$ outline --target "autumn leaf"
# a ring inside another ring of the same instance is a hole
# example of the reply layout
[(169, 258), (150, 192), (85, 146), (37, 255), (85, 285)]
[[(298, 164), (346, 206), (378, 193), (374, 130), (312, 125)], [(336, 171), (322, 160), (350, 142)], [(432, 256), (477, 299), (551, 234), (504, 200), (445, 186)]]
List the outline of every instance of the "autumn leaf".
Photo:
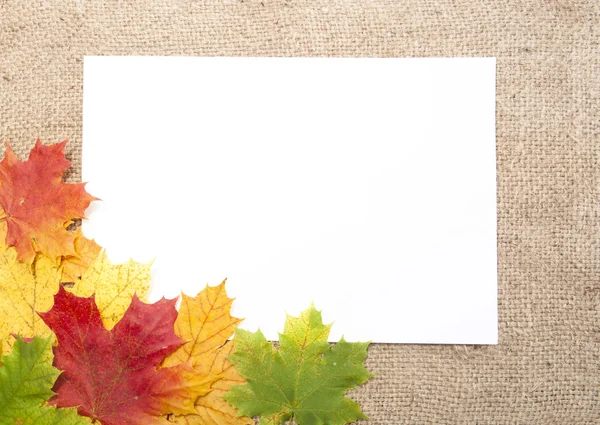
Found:
[(76, 414), (75, 409), (58, 409), (52, 406), (45, 406), (46, 401), (55, 394), (50, 390), (61, 372), (52, 366), (52, 360), (51, 339), (35, 337), (32, 341), (26, 342), (18, 336), (14, 344), (14, 348), (10, 354), (2, 359), (2, 367), (0, 367), (0, 424), (38, 425), (80, 425), (89, 424), (88, 420)]
[(234, 340), (235, 351), (229, 358), (240, 373), (249, 383), (234, 387), (223, 397), (244, 415), (261, 417), (260, 425), (276, 425), (294, 420), (299, 425), (325, 424), (342, 425), (365, 417), (357, 403), (344, 396), (345, 392), (367, 381), (371, 375), (364, 367), (368, 343), (347, 343), (343, 338), (331, 348), (327, 341), (331, 325), (323, 325), (320, 312), (312, 306), (297, 318), (288, 316), (285, 324), (284, 333), (280, 335), (280, 348), (276, 350), (260, 331), (253, 333), (237, 328)]
[[(106, 425), (144, 425), (167, 422), (162, 415), (176, 410), (181, 413), (193, 411), (193, 402), (197, 396), (202, 394), (200, 382), (193, 382), (193, 378), (200, 380), (188, 363), (170, 368), (157, 369), (166, 356), (182, 344), (183, 340), (174, 334), (174, 324), (177, 314), (175, 307), (176, 300), (161, 300), (153, 304), (144, 304), (135, 296), (122, 319), (109, 331), (104, 327), (93, 296), (88, 298), (78, 297), (67, 292), (62, 286), (54, 299), (54, 305), (49, 312), (40, 314), (45, 323), (56, 333), (58, 344), (54, 351), (55, 357), (54, 365), (64, 372), (58, 379), (54, 388), (56, 395), (50, 402), (60, 407), (78, 407), (79, 414), (87, 416)], [(207, 383), (203, 392), (210, 391)]]
[(81, 228), (80, 227), (75, 230), (74, 249), (75, 255), (70, 255), (64, 256), (61, 262), (62, 272), (61, 283), (72, 283), (74, 284), (80, 281), (85, 272), (99, 255), (102, 248), (93, 240), (85, 238), (81, 232)]
[(7, 222), (6, 244), (17, 248), (19, 261), (32, 262), (37, 252), (41, 252), (58, 262), (62, 256), (76, 255), (74, 247), (75, 233), (66, 230), (72, 220), (85, 217), (84, 211), (95, 198), (85, 192), (85, 183), (69, 184), (62, 182), (62, 176), (71, 164), (64, 156), (64, 150), (67, 140), (47, 147), (38, 139), (27, 161), (20, 161), (7, 143), (5, 157), (0, 163), (0, 203), (5, 215), (1, 219)]
[[(0, 341), (3, 341), (3, 352), (8, 353), (14, 340), (8, 336), (12, 332), (26, 337), (39, 336), (47, 336), (52, 333), (36, 313), (48, 311), (52, 307), (53, 299), (59, 288), (61, 279), (61, 268), (45, 256), (38, 254), (32, 264), (18, 262), (15, 248), (0, 245)], [(123, 315), (130, 303), (134, 292), (143, 300), (148, 292), (150, 281), (150, 264), (142, 264), (131, 261), (118, 265), (113, 265), (107, 258), (103, 252), (94, 261), (76, 285), (68, 290), (84, 297), (96, 293), (96, 300), (105, 326), (110, 329)]]
[(144, 264), (131, 261), (118, 265), (113, 265), (103, 250), (85, 272), (78, 283), (68, 290), (78, 296), (87, 297), (95, 294), (95, 301), (100, 311), (104, 325), (110, 329), (120, 320), (130, 303), (134, 293), (143, 301), (149, 290), (151, 276), (150, 272), (151, 263)]
[(182, 416), (175, 416), (172, 421), (179, 424), (200, 425), (245, 425), (254, 424), (253, 420), (247, 417), (239, 417), (236, 410), (221, 398), (232, 386), (245, 383), (226, 357), (231, 353), (233, 345), (228, 339), (233, 335), (234, 329), (242, 320), (229, 315), (233, 299), (227, 297), (224, 280), (220, 285), (213, 287), (208, 286), (195, 297), (183, 295), (178, 317), (175, 323), (175, 334), (188, 341), (176, 350), (165, 359), (163, 366), (172, 366), (190, 361), (194, 369), (201, 375), (214, 380), (209, 393), (198, 398), (195, 403), (196, 414)]

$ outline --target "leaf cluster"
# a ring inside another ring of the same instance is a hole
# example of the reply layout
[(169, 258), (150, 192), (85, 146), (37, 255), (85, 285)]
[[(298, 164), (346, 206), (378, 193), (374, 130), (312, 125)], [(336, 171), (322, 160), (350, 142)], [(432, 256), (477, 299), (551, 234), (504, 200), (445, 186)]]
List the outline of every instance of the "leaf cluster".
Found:
[(5, 157), (0, 163), (0, 341), (3, 354), (0, 365), (0, 424), (71, 425), (98, 423), (105, 425), (187, 424), (208, 425), (252, 425), (251, 416), (260, 416), (261, 424), (281, 424), (294, 419), (298, 425), (324, 424), (341, 425), (364, 417), (357, 404), (345, 396), (346, 391), (366, 381), (370, 375), (364, 367), (367, 344), (340, 342), (331, 347), (327, 341), (330, 325), (323, 325), (320, 313), (312, 307), (297, 318), (288, 317), (278, 350), (259, 332), (252, 333), (236, 328), (242, 320), (231, 316), (232, 299), (227, 296), (225, 282), (213, 287), (208, 286), (194, 297), (182, 295), (178, 312), (175, 300), (162, 299), (152, 304), (144, 302), (150, 283), (150, 264), (130, 262), (114, 265), (97, 243), (84, 237), (76, 224), (85, 217), (85, 210), (95, 198), (85, 191), (85, 183), (69, 184), (62, 181), (62, 176), (70, 164), (64, 156), (65, 141), (47, 147), (38, 140), (26, 161), (20, 161), (7, 144)]

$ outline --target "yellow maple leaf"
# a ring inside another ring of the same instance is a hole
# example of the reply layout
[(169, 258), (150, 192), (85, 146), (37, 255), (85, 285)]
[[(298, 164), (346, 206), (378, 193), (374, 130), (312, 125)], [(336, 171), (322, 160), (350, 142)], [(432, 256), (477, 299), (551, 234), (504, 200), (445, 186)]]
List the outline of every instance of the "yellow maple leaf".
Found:
[(245, 382), (226, 357), (231, 353), (233, 345), (228, 339), (233, 335), (234, 329), (242, 320), (231, 316), (230, 312), (233, 299), (227, 297), (225, 289), (225, 280), (220, 285), (213, 287), (208, 286), (195, 297), (183, 295), (178, 317), (175, 324), (175, 334), (188, 341), (167, 357), (162, 365), (168, 367), (191, 361), (192, 367), (202, 376), (215, 378), (208, 393), (197, 398), (195, 405), (196, 413), (191, 415), (173, 416), (170, 421), (177, 424), (198, 425), (251, 425), (255, 422), (247, 417), (238, 417), (236, 410), (219, 397), (227, 393), (232, 385), (244, 384)]
[(67, 290), (80, 297), (88, 297), (95, 293), (95, 301), (101, 313), (102, 320), (105, 326), (109, 331), (120, 320), (130, 304), (134, 292), (143, 302), (146, 298), (150, 284), (150, 273), (151, 263), (144, 264), (135, 262), (131, 260), (123, 264), (113, 265), (103, 250), (85, 272), (78, 283)]
[[(2, 353), (10, 352), (14, 339), (10, 334), (15, 334), (25, 337), (39, 336), (44, 337), (52, 334), (37, 313), (48, 311), (52, 307), (54, 296), (58, 291), (62, 274), (62, 267), (44, 255), (37, 254), (33, 262), (29, 264), (18, 261), (16, 248), (0, 245), (0, 342), (2, 342)], [(87, 297), (94, 293), (105, 326), (110, 329), (119, 321), (130, 304), (133, 293), (137, 293), (140, 299), (144, 299), (148, 291), (150, 279), (150, 264), (142, 264), (131, 261), (124, 264), (114, 265), (109, 261), (105, 254), (101, 253), (83, 275), (80, 281), (71, 288), (66, 288), (77, 295)]]
[(17, 252), (15, 248), (0, 245), (0, 341), (2, 341), (2, 352), (6, 354), (11, 351), (14, 339), (11, 334), (27, 337), (39, 336), (44, 337), (53, 334), (36, 312), (46, 312), (52, 307), (54, 295), (58, 292), (60, 276), (60, 268), (50, 259), (42, 255), (38, 254), (32, 263), (29, 264), (17, 261)]

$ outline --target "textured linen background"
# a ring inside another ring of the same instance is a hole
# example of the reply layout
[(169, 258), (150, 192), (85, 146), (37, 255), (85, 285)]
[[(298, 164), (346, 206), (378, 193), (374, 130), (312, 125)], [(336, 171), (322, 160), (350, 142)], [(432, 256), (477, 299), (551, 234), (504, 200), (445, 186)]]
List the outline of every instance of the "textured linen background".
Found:
[[(600, 4), (595, 0), (469, 0), (320, 0), (266, 0), (218, 1), (180, 0), (112, 1), (56, 0), (28, 1), (0, 0), (0, 139), (9, 141), (22, 158), (38, 136), (47, 143), (70, 137), (68, 156), (75, 164), (68, 178), (75, 182), (81, 175), (82, 67), (83, 55), (188, 55), (406, 57), (497, 56), (497, 136), (499, 283), (499, 346), (454, 346), (372, 345), (369, 351), (368, 368), (378, 376), (352, 394), (375, 424), (482, 424), (486, 423), (559, 424), (600, 423), (600, 218), (599, 117), (600, 91)], [(173, 158), (186, 154), (166, 139), (165, 150)]]

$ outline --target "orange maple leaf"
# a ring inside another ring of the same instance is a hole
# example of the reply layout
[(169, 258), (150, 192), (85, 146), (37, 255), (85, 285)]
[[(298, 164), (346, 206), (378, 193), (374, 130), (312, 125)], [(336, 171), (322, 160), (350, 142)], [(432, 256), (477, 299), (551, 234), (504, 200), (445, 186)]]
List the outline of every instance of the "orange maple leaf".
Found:
[(172, 367), (189, 362), (198, 374), (212, 380), (210, 391), (195, 400), (195, 414), (175, 415), (170, 417), (171, 422), (180, 425), (249, 425), (255, 422), (250, 418), (238, 415), (237, 410), (223, 400), (222, 396), (234, 386), (246, 383), (226, 357), (232, 353), (233, 343), (227, 339), (233, 335), (235, 327), (243, 320), (230, 315), (233, 299), (227, 296), (224, 280), (220, 285), (212, 287), (208, 286), (195, 297), (190, 297), (184, 294), (175, 326), (175, 334), (187, 342), (168, 355), (163, 363), (162, 367)]
[(85, 238), (82, 233), (80, 226), (74, 232), (75, 237), (74, 242), (74, 250), (77, 255), (70, 255), (63, 257), (61, 264), (62, 268), (62, 275), (61, 282), (66, 283), (76, 283), (80, 281), (85, 272), (99, 255), (102, 249), (92, 238), (92, 240)]
[(6, 244), (17, 248), (19, 261), (31, 262), (38, 251), (56, 260), (63, 256), (77, 255), (74, 248), (75, 232), (71, 232), (66, 229), (74, 219), (83, 218), (85, 210), (93, 200), (97, 199), (86, 192), (85, 183), (69, 184), (62, 182), (62, 176), (71, 164), (64, 156), (64, 150), (67, 140), (52, 145), (46, 146), (38, 139), (27, 160), (20, 161), (7, 143), (5, 157), (0, 163), (0, 205), (6, 214), (0, 220), (7, 222)]

